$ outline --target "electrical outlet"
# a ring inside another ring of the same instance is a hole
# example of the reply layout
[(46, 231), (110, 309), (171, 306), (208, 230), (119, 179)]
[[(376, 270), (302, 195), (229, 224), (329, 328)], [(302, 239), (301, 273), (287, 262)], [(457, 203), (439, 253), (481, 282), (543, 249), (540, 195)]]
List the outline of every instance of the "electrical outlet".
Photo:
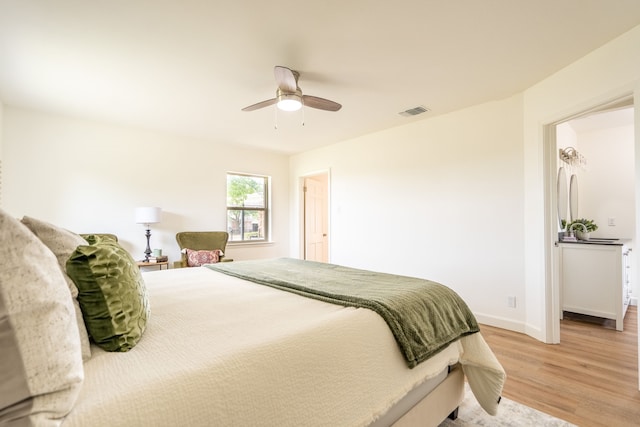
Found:
[(614, 226), (616, 225), (616, 221), (615, 217), (609, 217), (608, 220), (608, 226)]
[(512, 308), (516, 308), (516, 297), (514, 296), (509, 296), (507, 300), (507, 303), (508, 307)]

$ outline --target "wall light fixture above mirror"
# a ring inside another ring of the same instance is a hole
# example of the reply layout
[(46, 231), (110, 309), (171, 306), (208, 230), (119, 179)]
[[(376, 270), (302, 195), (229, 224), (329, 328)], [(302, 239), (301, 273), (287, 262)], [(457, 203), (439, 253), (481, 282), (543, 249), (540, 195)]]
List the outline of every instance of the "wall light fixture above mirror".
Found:
[(559, 158), (570, 166), (582, 168), (586, 168), (587, 162), (586, 158), (581, 154), (573, 147), (567, 147), (559, 149)]

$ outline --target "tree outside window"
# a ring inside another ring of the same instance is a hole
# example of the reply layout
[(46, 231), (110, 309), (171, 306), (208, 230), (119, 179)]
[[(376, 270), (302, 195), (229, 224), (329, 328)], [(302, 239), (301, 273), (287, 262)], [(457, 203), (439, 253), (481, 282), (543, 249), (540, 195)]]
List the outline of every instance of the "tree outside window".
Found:
[(227, 173), (227, 226), (230, 241), (265, 241), (268, 234), (268, 193), (269, 177), (232, 173)]

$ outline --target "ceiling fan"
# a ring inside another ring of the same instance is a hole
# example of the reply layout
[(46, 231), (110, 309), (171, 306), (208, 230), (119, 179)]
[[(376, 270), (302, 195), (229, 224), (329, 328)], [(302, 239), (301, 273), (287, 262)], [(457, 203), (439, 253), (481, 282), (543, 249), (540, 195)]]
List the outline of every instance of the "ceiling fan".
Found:
[(312, 108), (329, 111), (339, 111), (342, 105), (327, 99), (309, 95), (303, 95), (298, 83), (299, 73), (286, 67), (280, 66), (275, 66), (274, 69), (275, 80), (278, 85), (275, 98), (263, 101), (243, 108), (242, 111), (251, 111), (276, 104), (278, 108), (284, 111), (295, 111), (299, 109), (304, 105)]

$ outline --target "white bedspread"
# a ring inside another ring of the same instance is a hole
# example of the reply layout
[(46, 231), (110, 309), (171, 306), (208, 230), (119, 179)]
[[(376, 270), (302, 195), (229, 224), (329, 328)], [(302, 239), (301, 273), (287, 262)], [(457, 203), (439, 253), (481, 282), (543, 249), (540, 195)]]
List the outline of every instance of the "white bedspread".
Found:
[[(77, 404), (64, 423), (63, 427), (177, 426), (365, 426), (382, 414), (416, 385), (437, 374), (448, 365), (460, 361), (465, 369), (475, 393), (489, 411), (495, 411), (494, 395), (501, 390), (505, 373), (478, 333), (467, 337), (413, 369), (408, 369), (388, 327), (379, 316), (370, 310), (341, 307), (244, 281), (203, 268), (186, 268), (144, 273), (151, 300), (151, 317), (142, 341), (128, 353), (107, 353), (94, 346), (91, 359), (85, 363), (85, 381)], [(474, 347), (474, 354), (464, 350)]]

